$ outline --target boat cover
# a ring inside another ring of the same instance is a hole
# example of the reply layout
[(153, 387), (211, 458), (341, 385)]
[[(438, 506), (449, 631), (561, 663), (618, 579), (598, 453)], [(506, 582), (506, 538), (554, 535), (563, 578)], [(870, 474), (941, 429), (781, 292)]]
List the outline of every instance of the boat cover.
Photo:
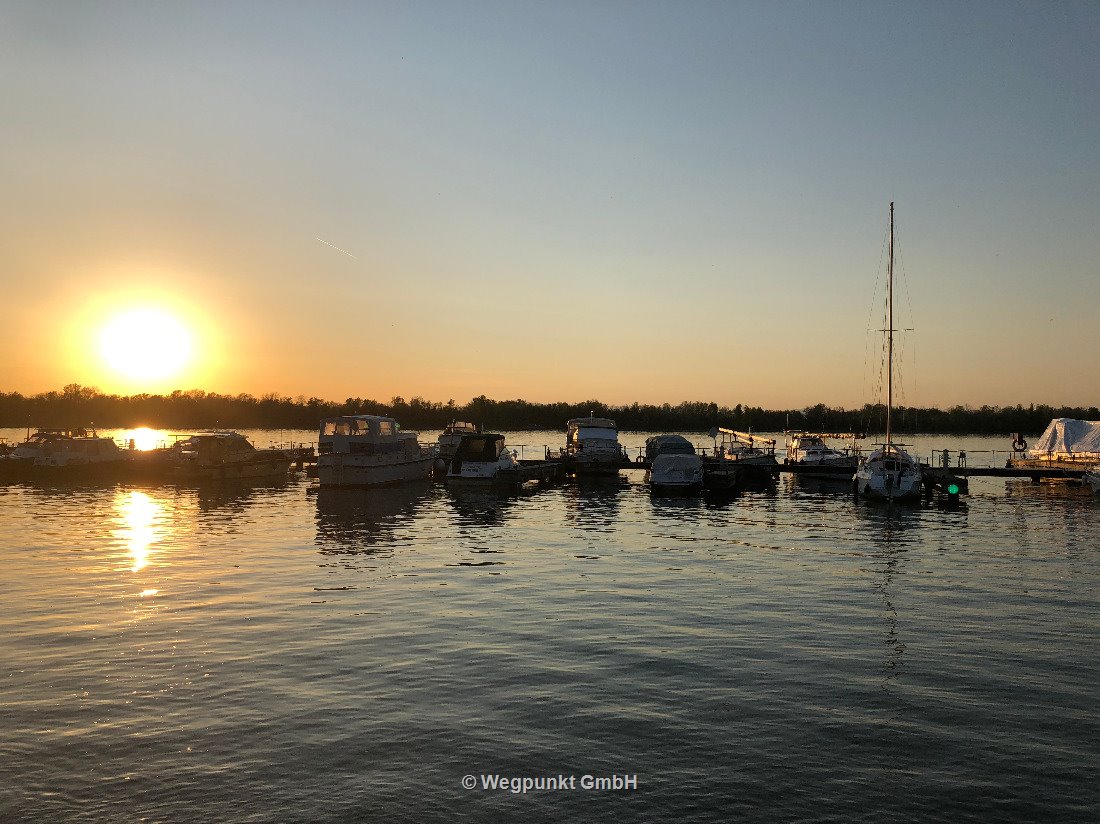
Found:
[(1034, 458), (1089, 454), (1100, 455), (1100, 421), (1088, 421), (1066, 418), (1057, 418), (1052, 420), (1043, 434), (1029, 451)]

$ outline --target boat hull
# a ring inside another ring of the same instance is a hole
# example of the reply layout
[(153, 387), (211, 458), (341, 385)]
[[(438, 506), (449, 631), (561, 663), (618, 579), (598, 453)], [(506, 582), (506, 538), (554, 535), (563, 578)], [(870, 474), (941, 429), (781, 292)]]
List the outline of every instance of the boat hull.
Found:
[(703, 486), (703, 459), (695, 455), (664, 455), (655, 457), (652, 463), (649, 475), (649, 482), (652, 491), (662, 494), (687, 494), (698, 492)]
[(865, 471), (861, 469), (854, 476), (854, 483), (857, 494), (864, 497), (877, 500), (892, 501), (919, 500), (921, 495), (921, 477), (919, 473), (876, 472)]
[(407, 460), (383, 462), (372, 456), (362, 456), (339, 453), (332, 453), (318, 456), (317, 467), (317, 477), (321, 487), (370, 487), (426, 479), (430, 477), (434, 461), (434, 455), (430, 454)]
[(290, 457), (284, 456), (237, 462), (227, 462), (219, 464), (187, 465), (174, 467), (170, 475), (176, 480), (187, 481), (214, 481), (284, 477), (288, 472), (292, 461)]
[(791, 461), (788, 465), (800, 467), (799, 477), (848, 481), (857, 468), (859, 462), (854, 458), (843, 457), (818, 461), (810, 460), (801, 460)]

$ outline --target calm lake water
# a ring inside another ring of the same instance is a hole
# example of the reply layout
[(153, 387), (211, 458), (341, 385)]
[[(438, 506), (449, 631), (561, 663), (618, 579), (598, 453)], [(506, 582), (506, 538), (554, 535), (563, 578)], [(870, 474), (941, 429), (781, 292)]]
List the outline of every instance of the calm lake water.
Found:
[[(0, 821), (93, 821), (1081, 821), (1100, 821), (1098, 689), (1100, 682), (1100, 501), (1081, 489), (976, 478), (962, 508), (890, 507), (852, 501), (847, 488), (781, 478), (776, 488), (719, 500), (651, 497), (638, 471), (616, 481), (563, 485), (500, 497), (419, 484), (374, 491), (318, 491), (300, 474), (273, 486), (0, 488), (0, 712)], [(575, 776), (575, 789), (512, 791), (482, 787), (491, 776), (537, 778)], [(1004, 450), (1005, 440), (917, 438), (920, 455), (936, 447)], [(534, 458), (558, 433), (514, 433), (507, 438)], [(636, 776), (637, 789), (583, 789), (582, 777)], [(316, 439), (303, 433), (253, 433), (256, 441)], [(622, 441), (640, 446), (647, 435), (630, 432)]]

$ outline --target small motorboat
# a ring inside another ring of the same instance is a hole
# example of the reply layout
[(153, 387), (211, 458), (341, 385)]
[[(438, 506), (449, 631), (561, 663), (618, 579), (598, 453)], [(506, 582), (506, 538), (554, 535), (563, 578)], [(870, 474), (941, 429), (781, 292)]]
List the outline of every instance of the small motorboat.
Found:
[(459, 485), (475, 485), (510, 484), (517, 483), (519, 462), (515, 453), (506, 448), (504, 435), (495, 433), (464, 434), (449, 464), (446, 479), (448, 486)]
[(646, 441), (645, 456), (651, 467), (646, 475), (652, 491), (659, 493), (692, 493), (700, 491), (703, 484), (703, 458), (697, 454), (694, 446), (683, 435), (665, 435), (652, 436)]

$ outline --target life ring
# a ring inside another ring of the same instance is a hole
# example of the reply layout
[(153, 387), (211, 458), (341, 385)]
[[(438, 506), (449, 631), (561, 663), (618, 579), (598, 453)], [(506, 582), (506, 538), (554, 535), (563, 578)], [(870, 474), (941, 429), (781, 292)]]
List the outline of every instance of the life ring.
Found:
[(1027, 449), (1028, 445), (1026, 441), (1023, 437), (1021, 437), (1015, 440), (1014, 440), (1012, 445), (1014, 451), (1023, 451)]

